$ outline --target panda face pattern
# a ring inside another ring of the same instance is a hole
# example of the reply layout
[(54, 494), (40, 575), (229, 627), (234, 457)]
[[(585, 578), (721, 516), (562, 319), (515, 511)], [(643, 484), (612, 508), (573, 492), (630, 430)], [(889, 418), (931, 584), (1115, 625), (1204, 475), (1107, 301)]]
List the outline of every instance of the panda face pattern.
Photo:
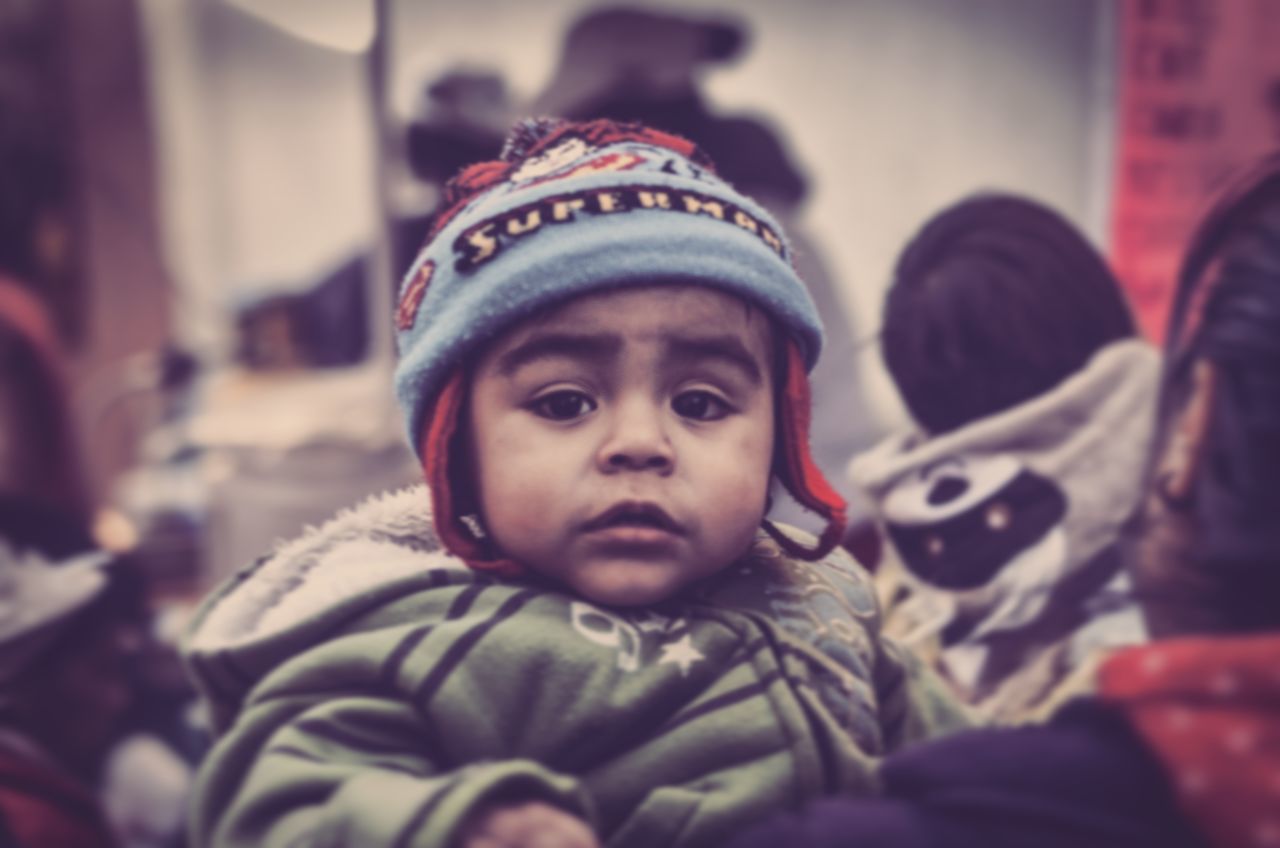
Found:
[(936, 587), (956, 591), (973, 589), (990, 584), (1005, 567), (1039, 544), (1060, 524), (1068, 509), (1065, 493), (1051, 480), (1034, 472), (1012, 457), (996, 455), (948, 459), (912, 473), (897, 482), (882, 504), (888, 533), (907, 568), (920, 579)]

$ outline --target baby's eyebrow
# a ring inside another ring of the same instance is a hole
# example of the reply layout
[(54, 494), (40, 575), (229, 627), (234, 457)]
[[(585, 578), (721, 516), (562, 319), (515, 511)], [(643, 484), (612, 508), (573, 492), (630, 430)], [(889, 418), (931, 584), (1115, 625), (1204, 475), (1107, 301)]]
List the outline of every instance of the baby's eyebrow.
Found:
[(595, 334), (553, 332), (536, 335), (502, 354), (495, 365), (496, 372), (508, 378), (521, 368), (537, 360), (558, 357), (571, 358), (591, 361), (616, 356), (622, 346), (622, 341), (618, 336), (610, 334)]
[(666, 343), (668, 360), (683, 362), (709, 359), (723, 361), (741, 371), (753, 384), (758, 385), (763, 382), (763, 375), (759, 363), (737, 336), (731, 335), (718, 335), (716, 336), (671, 336)]

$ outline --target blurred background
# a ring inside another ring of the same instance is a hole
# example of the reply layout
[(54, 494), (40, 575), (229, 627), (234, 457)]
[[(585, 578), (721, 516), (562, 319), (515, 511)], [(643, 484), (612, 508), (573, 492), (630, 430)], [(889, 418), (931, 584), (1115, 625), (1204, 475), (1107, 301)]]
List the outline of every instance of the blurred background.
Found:
[[(5, 142), (0, 181), (29, 184), (6, 208), (3, 237), (41, 258), (34, 266), (2, 269), (47, 309), (65, 377), (83, 507), (97, 543), (141, 562), (158, 607), (180, 617), (212, 583), (362, 495), (417, 479), (388, 390), (395, 281), (410, 262), (445, 178), (463, 163), (495, 156), (504, 128), (521, 115), (634, 117), (692, 138), (713, 154), (724, 176), (783, 217), (831, 331), (827, 357), (816, 379), (816, 455), (840, 487), (848, 458), (904, 419), (875, 346), (881, 302), (898, 249), (933, 211), (977, 190), (1005, 189), (1043, 200), (1077, 223), (1113, 261), (1150, 336), (1157, 337), (1173, 269), (1188, 228), (1226, 171), (1280, 141), (1280, 1), (1262, 0), (694, 0), (602, 5), (586, 0), (0, 0), (0, 94)], [(45, 170), (34, 170), (22, 151), (35, 145)]]

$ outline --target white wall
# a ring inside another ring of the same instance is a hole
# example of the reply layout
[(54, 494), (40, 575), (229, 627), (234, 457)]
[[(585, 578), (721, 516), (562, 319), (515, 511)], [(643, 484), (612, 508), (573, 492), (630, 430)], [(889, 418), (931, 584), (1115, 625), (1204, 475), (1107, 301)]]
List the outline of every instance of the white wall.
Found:
[(305, 283), (368, 242), (376, 225), (372, 154), (373, 135), (362, 56), (301, 40), (220, 0), (143, 0), (155, 128), (158, 140), (166, 253), (179, 292), (178, 321), (187, 344), (212, 354), (226, 347), (228, 308), (263, 292)]

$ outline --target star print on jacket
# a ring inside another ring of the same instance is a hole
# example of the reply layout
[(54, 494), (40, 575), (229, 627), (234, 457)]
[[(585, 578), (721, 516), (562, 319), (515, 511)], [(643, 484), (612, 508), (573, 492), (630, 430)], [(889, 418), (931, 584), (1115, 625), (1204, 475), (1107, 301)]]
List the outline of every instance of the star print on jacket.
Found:
[(659, 664), (666, 664), (670, 663), (679, 665), (682, 675), (687, 675), (691, 664), (706, 657), (692, 645), (690, 635), (686, 633), (681, 639), (673, 643), (664, 644), (662, 656), (659, 660)]

